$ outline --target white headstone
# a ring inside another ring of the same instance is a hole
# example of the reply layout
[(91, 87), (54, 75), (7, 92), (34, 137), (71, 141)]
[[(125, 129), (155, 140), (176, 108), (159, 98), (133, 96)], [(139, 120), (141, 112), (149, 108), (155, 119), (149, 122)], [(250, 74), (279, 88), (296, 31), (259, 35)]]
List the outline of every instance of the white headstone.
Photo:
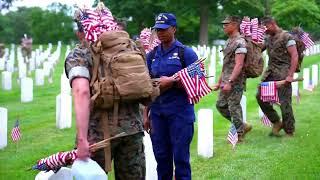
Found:
[(316, 64), (312, 65), (312, 84), (314, 87), (318, 85), (318, 78), (319, 80), (318, 75), (318, 66), (319, 65)]
[(3, 71), (2, 74), (2, 88), (5, 90), (11, 90), (12, 88), (12, 73), (7, 71)]
[(5, 57), (1, 57), (3, 58), (0, 58), (0, 71), (3, 71), (5, 68), (5, 59), (6, 61)]
[(60, 129), (69, 128), (71, 128), (72, 116), (72, 99), (71, 95), (65, 94), (61, 93), (63, 94), (59, 94), (56, 98), (56, 127)]
[(23, 63), (19, 63), (19, 78), (23, 78), (26, 77), (27, 68), (25, 63), (21, 62)]
[(67, 78), (65, 73), (64, 73), (62, 74), (61, 75), (61, 80), (60, 78), (61, 82), (61, 93), (70, 94), (71, 94), (71, 88), (69, 83), (69, 79)]
[(8, 112), (6, 108), (4, 108), (0, 107), (0, 149), (2, 149), (6, 147), (7, 145), (7, 126), (8, 116)]
[(259, 108), (259, 118), (262, 118), (264, 114), (260, 107)]
[(35, 84), (36, 86), (40, 86), (44, 85), (44, 73), (43, 69), (36, 69), (35, 74)]
[(143, 138), (144, 148), (146, 163), (146, 180), (156, 180), (158, 179), (157, 174), (157, 162), (156, 162), (152, 146), (152, 144), (150, 136), (147, 132), (144, 132), (145, 136)]
[(29, 102), (33, 101), (33, 80), (30, 78), (22, 78), (21, 81), (21, 102)]
[(45, 76), (49, 76), (50, 75), (51, 65), (49, 62), (44, 62), (43, 64), (43, 68)]
[(310, 81), (310, 69), (308, 68), (304, 68), (303, 71), (303, 80), (304, 78), (303, 83), (303, 89), (308, 89)]
[(210, 109), (200, 109), (198, 112), (198, 146), (197, 144), (198, 155), (208, 158), (212, 157), (213, 155), (213, 111)]
[[(299, 96), (299, 86), (298, 88), (299, 83), (297, 82), (292, 82), (292, 96)], [(294, 73), (294, 79), (298, 78), (298, 73)]]
[(243, 122), (246, 123), (247, 121), (247, 113), (246, 109), (247, 107), (246, 103), (247, 99), (245, 95), (242, 95), (241, 101), (240, 102), (242, 110)]

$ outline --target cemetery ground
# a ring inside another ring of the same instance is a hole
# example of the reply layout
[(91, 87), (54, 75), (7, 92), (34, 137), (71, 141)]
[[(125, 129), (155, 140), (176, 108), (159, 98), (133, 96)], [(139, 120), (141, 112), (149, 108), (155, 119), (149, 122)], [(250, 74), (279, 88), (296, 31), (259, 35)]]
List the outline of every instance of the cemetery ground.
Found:
[[(302, 83), (299, 83), (301, 94), (301, 103), (298, 104), (293, 96), (293, 108), (296, 120), (296, 133), (294, 138), (277, 138), (267, 136), (272, 129), (262, 125), (258, 115), (258, 106), (255, 99), (256, 90), (259, 78), (256, 79), (249, 79), (247, 82), (247, 121), (253, 125), (253, 130), (247, 135), (244, 143), (238, 144), (234, 150), (227, 142), (226, 138), (230, 125), (217, 111), (215, 107), (217, 92), (212, 93), (195, 106), (197, 111), (201, 108), (208, 108), (213, 109), (214, 115), (214, 157), (207, 159), (197, 155), (197, 122), (195, 125), (195, 132), (191, 147), (191, 156), (192, 176), (194, 180), (201, 179), (320, 179), (320, 114), (319, 110), (320, 96), (320, 87), (316, 88), (314, 92), (310, 92), (302, 89)], [(15, 80), (17, 76), (17, 72), (13, 73), (13, 86), (11, 91), (6, 91), (0, 90), (0, 107), (4, 107), (8, 109), (8, 146), (0, 151), (0, 179), (6, 180), (17, 179), (33, 179), (38, 172), (30, 169), (35, 164), (37, 160), (60, 151), (66, 151), (70, 150), (74, 147), (75, 131), (75, 115), (73, 114), (72, 128), (60, 130), (56, 128), (56, 97), (60, 92), (60, 76), (63, 71), (63, 66), (65, 47), (63, 46), (61, 59), (54, 72), (53, 83), (49, 84), (47, 80), (44, 86), (34, 87), (34, 102), (26, 103), (20, 103), (20, 87)], [(11, 130), (17, 117), (20, 119), (20, 127), (22, 135), (22, 139), (17, 143), (13, 143), (10, 137)], [(320, 56), (310, 56), (305, 58), (303, 67), (308, 67), (315, 63), (319, 63)], [(108, 179), (114, 179), (111, 174)], [(298, 77), (303, 77), (301, 73)]]

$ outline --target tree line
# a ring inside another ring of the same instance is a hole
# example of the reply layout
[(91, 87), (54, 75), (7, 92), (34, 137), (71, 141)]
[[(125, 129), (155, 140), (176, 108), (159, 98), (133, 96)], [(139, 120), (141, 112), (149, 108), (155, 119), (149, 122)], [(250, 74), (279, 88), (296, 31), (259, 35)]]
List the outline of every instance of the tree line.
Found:
[[(138, 1), (116, 0), (104, 0), (105, 5), (110, 9), (114, 16), (127, 22), (127, 31), (132, 35), (138, 35), (143, 28), (153, 26), (156, 15), (161, 12), (171, 12), (177, 15), (178, 27), (177, 38), (183, 42), (189, 44), (206, 44), (211, 45), (214, 39), (226, 39), (220, 22), (228, 15), (232, 15), (256, 17), (271, 16), (277, 20), (280, 26), (287, 30), (295, 26), (300, 26), (305, 30), (311, 34), (314, 39), (320, 39), (320, 0), (259, 0), (255, 1), (249, 0), (168, 0), (142, 0)], [(53, 3), (45, 10), (36, 7), (30, 8), (21, 7), (16, 11), (12, 11), (4, 15), (0, 15), (0, 42), (9, 43), (20, 43), (21, 37), (25, 34), (33, 38), (34, 43), (41, 44), (52, 42), (55, 43), (60, 40), (64, 43), (69, 43), (77, 40), (74, 31), (75, 25), (72, 18), (72, 8), (58, 3)]]

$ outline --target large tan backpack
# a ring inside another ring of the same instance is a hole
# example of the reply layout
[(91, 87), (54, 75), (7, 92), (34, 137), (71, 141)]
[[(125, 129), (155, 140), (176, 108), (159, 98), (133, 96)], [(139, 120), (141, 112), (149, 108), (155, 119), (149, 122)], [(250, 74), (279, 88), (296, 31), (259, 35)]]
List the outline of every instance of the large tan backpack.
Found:
[(130, 39), (128, 33), (124, 31), (107, 31), (100, 35), (97, 42), (93, 45), (91, 47), (93, 58), (93, 67), (90, 85), (93, 96), (91, 98), (93, 108), (109, 109), (116, 106), (117, 110), (120, 102), (128, 102), (150, 97), (152, 93), (153, 88), (149, 74), (145, 62), (145, 58), (141, 51), (137, 47), (135, 43)]
[(244, 65), (245, 74), (247, 78), (254, 78), (258, 77), (262, 74), (264, 65), (264, 61), (262, 57), (262, 54), (261, 47), (256, 44), (256, 43), (252, 41), (250, 37), (245, 37), (246, 43), (247, 43), (246, 47), (247, 49), (247, 53), (245, 58)]

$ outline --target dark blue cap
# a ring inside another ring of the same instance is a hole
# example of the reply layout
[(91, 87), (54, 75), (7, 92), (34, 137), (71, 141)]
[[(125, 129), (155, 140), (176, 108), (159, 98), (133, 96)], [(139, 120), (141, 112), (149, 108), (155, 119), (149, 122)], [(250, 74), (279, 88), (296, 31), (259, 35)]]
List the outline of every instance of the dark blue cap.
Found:
[(155, 24), (153, 28), (158, 29), (166, 29), (170, 27), (171, 26), (176, 27), (177, 25), (176, 18), (174, 14), (170, 13), (160, 13), (156, 18), (155, 20)]

